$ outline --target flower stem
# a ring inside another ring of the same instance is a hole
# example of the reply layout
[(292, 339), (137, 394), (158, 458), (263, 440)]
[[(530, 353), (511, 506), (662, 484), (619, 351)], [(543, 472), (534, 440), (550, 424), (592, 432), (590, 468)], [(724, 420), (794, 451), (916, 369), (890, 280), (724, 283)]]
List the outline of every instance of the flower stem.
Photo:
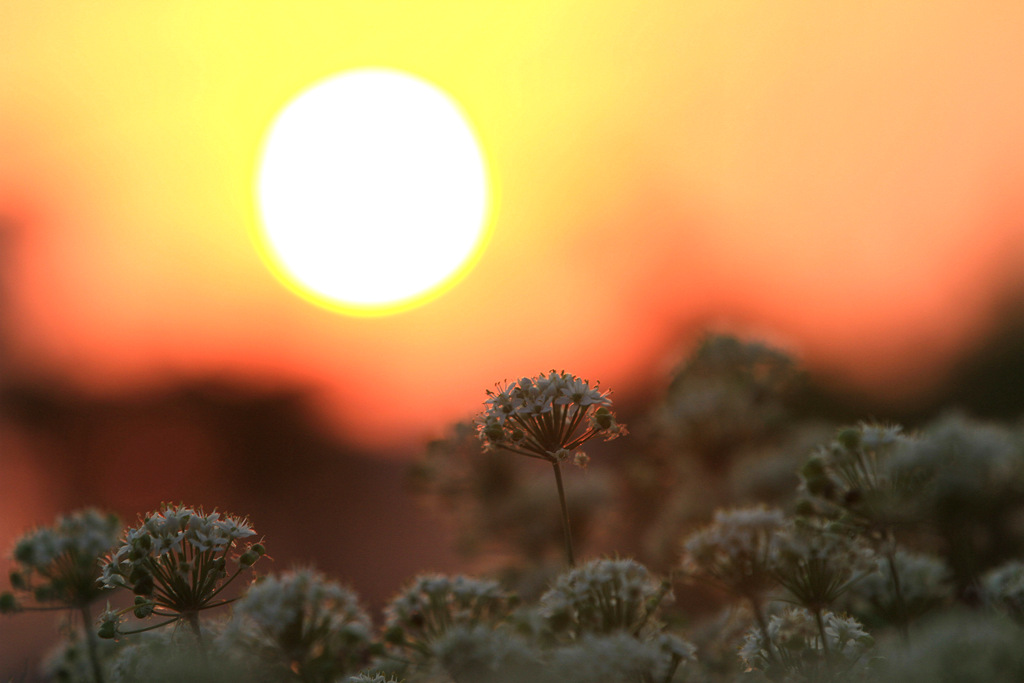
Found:
[(104, 683), (104, 680), (99, 660), (97, 644), (97, 635), (93, 627), (91, 613), (87, 603), (83, 603), (80, 608), (87, 646), (87, 650), (93, 671), (93, 676), (96, 683)]
[(903, 596), (901, 584), (895, 560), (895, 551), (890, 547), (886, 554), (886, 558), (899, 612), (898, 616), (900, 633), (904, 644), (909, 644), (909, 618), (907, 606)]
[(747, 596), (757, 624), (761, 632), (763, 643), (762, 643), (770, 661), (775, 662), (776, 657), (772, 642), (769, 633), (768, 624), (760, 601), (756, 595), (752, 594)]
[(197, 611), (182, 612), (182, 615), (191, 628), (197, 640), (201, 654), (205, 662), (207, 656), (206, 643), (201, 630), (199, 617)]
[(821, 640), (822, 649), (826, 663), (830, 663), (831, 656), (822, 616), (822, 608), (816, 607), (813, 612), (816, 622)]
[(567, 507), (565, 494), (559, 462), (556, 461), (552, 463), (555, 476), (561, 510), (567, 560), (570, 567), (575, 566), (570, 524), (570, 520)]

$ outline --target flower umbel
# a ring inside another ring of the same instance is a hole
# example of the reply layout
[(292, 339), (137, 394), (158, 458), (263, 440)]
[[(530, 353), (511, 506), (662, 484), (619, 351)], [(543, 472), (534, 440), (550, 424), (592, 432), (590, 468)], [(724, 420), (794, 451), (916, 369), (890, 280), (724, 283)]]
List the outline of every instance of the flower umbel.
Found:
[(586, 633), (601, 634), (624, 631), (633, 636), (650, 636), (660, 633), (662, 625), (655, 615), (662, 605), (671, 602), (672, 596), (669, 582), (656, 580), (643, 565), (631, 559), (598, 559), (562, 574), (541, 598), (541, 607), (554, 632), (574, 641)]
[[(85, 509), (57, 519), (54, 525), (37, 529), (25, 535), (16, 543), (13, 555), (15, 569), (11, 572), (10, 579), (15, 592), (0, 594), (0, 613), (28, 609), (74, 609), (81, 615), (92, 678), (96, 683), (102, 683), (103, 677), (98, 644), (91, 628), (92, 616), (89, 605), (100, 597), (105, 589), (100, 583), (100, 559), (114, 546), (121, 531), (121, 521), (116, 515), (103, 513), (93, 509)], [(27, 606), (19, 602), (14, 593), (32, 596), (36, 605)]]
[[(848, 680), (844, 675), (850, 674), (855, 665), (863, 664), (862, 658), (874, 645), (874, 640), (856, 619), (826, 611), (818, 617), (806, 609), (795, 607), (786, 609), (781, 615), (771, 616), (767, 626), (767, 634), (757, 627), (749, 632), (739, 654), (749, 668), (764, 671), (772, 680), (806, 680), (819, 681)], [(774, 646), (771, 650), (767, 649), (767, 642)]]
[(569, 459), (587, 441), (600, 435), (609, 440), (627, 433), (624, 426), (618, 423), (610, 409), (612, 403), (608, 392), (601, 391), (597, 385), (591, 387), (588, 381), (567, 373), (553, 371), (531, 378), (523, 377), (496, 391), (488, 390), (487, 409), (477, 418), (478, 430), (485, 447), (490, 450), (499, 448), (552, 462)]
[(512, 609), (513, 599), (501, 589), (497, 582), (463, 576), (449, 576), (434, 574), (425, 574), (417, 577), (402, 591), (390, 601), (385, 610), (385, 640), (407, 652), (426, 657), (433, 656), (431, 645), (448, 630), (458, 625), (496, 624), (505, 618)]
[[(117, 618), (129, 610), (139, 619), (153, 615), (167, 618), (160, 626), (184, 619), (200, 638), (198, 611), (226, 604), (231, 600), (214, 600), (243, 570), (253, 565), (265, 552), (261, 543), (251, 544), (239, 553), (236, 542), (256, 534), (245, 519), (215, 512), (205, 515), (201, 509), (168, 505), (142, 519), (139, 525), (126, 531), (122, 544), (105, 562), (102, 568), (102, 583), (108, 587), (127, 587), (136, 594), (135, 604), (127, 609), (106, 615), (99, 635), (112, 638), (119, 632)], [(228, 560), (238, 565), (234, 572), (228, 573)]]
[(590, 459), (578, 450), (586, 441), (598, 436), (611, 440), (627, 433), (625, 427), (617, 422), (610, 408), (612, 403), (607, 393), (572, 374), (553, 371), (531, 378), (523, 377), (496, 391), (488, 390), (487, 409), (477, 417), (478, 432), (485, 449), (490, 451), (501, 449), (549, 462), (553, 467), (560, 503), (568, 564), (573, 567), (574, 559), (569, 518), (560, 468), (561, 463), (571, 459), (577, 466), (585, 467)]
[(122, 525), (117, 516), (92, 509), (86, 509), (58, 518), (54, 525), (35, 529), (20, 538), (14, 548), (13, 557), (16, 568), (11, 575), (12, 586), (16, 592), (32, 596), (36, 602), (55, 604), (71, 608), (79, 608), (92, 602), (101, 596), (104, 587), (97, 583), (100, 575), (99, 561), (115, 544)]
[(762, 506), (722, 510), (715, 512), (713, 523), (691, 534), (684, 542), (683, 570), (689, 576), (711, 582), (743, 598), (754, 599), (777, 582), (771, 573), (771, 559), (776, 534), (784, 528), (785, 518), (781, 510)]
[(292, 671), (300, 674), (305, 682), (334, 681), (340, 675), (358, 670), (368, 656), (371, 642), (372, 622), (361, 606), (355, 593), (343, 586), (327, 579), (320, 572), (304, 569), (262, 578), (248, 589), (246, 593), (233, 607), (234, 618), (227, 631), (229, 642), (241, 644), (243, 650), (274, 671)]

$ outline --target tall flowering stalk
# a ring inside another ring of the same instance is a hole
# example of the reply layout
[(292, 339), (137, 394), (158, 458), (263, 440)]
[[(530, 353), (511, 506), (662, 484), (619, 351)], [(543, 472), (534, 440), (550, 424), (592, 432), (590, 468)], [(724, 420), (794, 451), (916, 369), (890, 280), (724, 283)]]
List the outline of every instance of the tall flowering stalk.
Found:
[(774, 657), (770, 636), (770, 631), (763, 604), (764, 594), (779, 582), (772, 571), (773, 556), (776, 551), (777, 537), (786, 524), (782, 510), (760, 506), (717, 511), (711, 524), (689, 535), (685, 541), (682, 565), (683, 572), (690, 577), (713, 584), (747, 601), (751, 608), (761, 636), (766, 641), (760, 645), (768, 659)]
[(870, 572), (874, 564), (873, 552), (861, 543), (859, 538), (847, 535), (843, 530), (797, 518), (778, 535), (773, 546), (772, 571), (779, 583), (788, 590), (793, 602), (805, 608), (815, 619), (826, 658), (830, 656), (824, 615), (829, 607), (852, 585)]
[(831, 444), (822, 447), (800, 469), (801, 487), (826, 514), (840, 519), (864, 532), (864, 537), (872, 540), (885, 558), (898, 612), (896, 621), (905, 640), (909, 639), (907, 603), (903, 595), (904, 581), (897, 569), (896, 529), (912, 522), (914, 502), (920, 495), (927, 477), (921, 468), (902, 468), (894, 466), (901, 452), (915, 442), (897, 426), (862, 423), (858, 427), (842, 429)]
[(478, 432), (486, 451), (504, 450), (549, 462), (553, 467), (562, 515), (567, 558), (570, 566), (575, 565), (569, 518), (560, 466), (571, 459), (577, 466), (584, 467), (590, 459), (579, 449), (584, 443), (597, 436), (610, 440), (626, 433), (625, 427), (617, 422), (610, 408), (612, 402), (608, 392), (602, 392), (598, 386), (591, 387), (587, 381), (566, 373), (553, 371), (531, 378), (523, 377), (496, 391), (487, 390), (486, 408), (477, 418)]

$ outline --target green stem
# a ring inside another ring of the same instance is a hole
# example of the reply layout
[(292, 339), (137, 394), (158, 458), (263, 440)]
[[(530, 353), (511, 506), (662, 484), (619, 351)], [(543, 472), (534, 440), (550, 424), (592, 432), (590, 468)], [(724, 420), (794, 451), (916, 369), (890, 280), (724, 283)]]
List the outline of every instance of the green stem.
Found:
[(762, 636), (764, 647), (770, 661), (775, 662), (776, 658), (771, 639), (769, 635), (768, 624), (761, 604), (757, 596), (752, 594), (747, 596), (757, 624)]
[(558, 492), (563, 524), (564, 538), (568, 564), (571, 568), (575, 566), (573, 547), (571, 533), (570, 522), (560, 467), (560, 463), (556, 462), (552, 462)]
[(80, 608), (81, 613), (83, 620), (83, 629), (86, 637), (87, 649), (93, 672), (95, 683), (104, 683), (104, 680), (99, 660), (97, 641), (97, 636), (92, 624), (91, 612), (87, 603), (83, 603)]
[(677, 669), (682, 660), (682, 659), (679, 655), (673, 654), (671, 658), (671, 662), (662, 683), (671, 683)]
[(191, 628), (196, 638), (200, 648), (201, 655), (205, 661), (207, 655), (206, 644), (201, 630), (199, 617), (197, 611), (189, 611), (187, 612), (183, 612), (182, 615)]
[(822, 615), (822, 610), (819, 608), (815, 608), (814, 614), (821, 640), (824, 657), (827, 664), (830, 664), (831, 654), (828, 646), (827, 637), (824, 626)]
[(904, 644), (909, 644), (909, 616), (907, 608), (902, 592), (901, 584), (895, 562), (895, 551), (890, 547), (886, 555), (890, 576), (892, 580), (895, 595), (899, 612), (899, 627), (901, 636)]

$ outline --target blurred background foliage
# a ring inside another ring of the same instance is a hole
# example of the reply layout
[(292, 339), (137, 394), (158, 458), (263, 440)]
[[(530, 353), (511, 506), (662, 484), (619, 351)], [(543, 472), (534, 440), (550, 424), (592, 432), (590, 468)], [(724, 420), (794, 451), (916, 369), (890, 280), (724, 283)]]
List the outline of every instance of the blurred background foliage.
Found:
[[(307, 563), (353, 584), (372, 609), (381, 607), (403, 581), (421, 571), (471, 571), (497, 576), (526, 599), (541, 594), (561, 567), (562, 533), (548, 468), (511, 454), (482, 452), (471, 419), (454, 424), (417, 454), (379, 454), (354, 447), (319, 418), (313, 388), (229, 377), (176, 377), (129, 391), (100, 393), (86, 390), (57, 375), (7, 367), (0, 376), (0, 434), (4, 472), (3, 521), (5, 540), (76, 507), (100, 505), (128, 519), (167, 500), (248, 514), (268, 539), (268, 551), (280, 569)], [(909, 432), (931, 425), (953, 439), (966, 418), (1003, 420), (1009, 433), (1023, 408), (1024, 317), (1007, 313), (1004, 327), (962, 360), (934, 393), (918, 404), (889, 405), (806, 373), (796, 358), (769, 345), (724, 334), (704, 334), (667, 378), (649, 380), (650, 389), (613, 394), (617, 414), (632, 432), (626, 439), (588, 445), (589, 468), (567, 470), (566, 483), (578, 554), (583, 558), (609, 554), (635, 557), (657, 574), (669, 575), (678, 561), (681, 538), (708, 521), (716, 508), (764, 502), (791, 512), (798, 506), (798, 471), (816, 447), (831, 440), (841, 426), (876, 417), (901, 423)], [(946, 491), (927, 503), (944, 523), (915, 546), (946, 555), (963, 594), (973, 579), (1023, 547), (1016, 523), (1021, 495), (993, 460), (963, 461), (951, 459)], [(51, 632), (52, 621), (27, 617), (15, 634), (6, 623), (2, 659), (16, 666)], [(677, 589), (676, 619), (715, 614), (724, 596), (683, 586)], [(987, 496), (976, 500), (963, 486), (987, 487)], [(935, 426), (954, 407), (962, 412)]]

